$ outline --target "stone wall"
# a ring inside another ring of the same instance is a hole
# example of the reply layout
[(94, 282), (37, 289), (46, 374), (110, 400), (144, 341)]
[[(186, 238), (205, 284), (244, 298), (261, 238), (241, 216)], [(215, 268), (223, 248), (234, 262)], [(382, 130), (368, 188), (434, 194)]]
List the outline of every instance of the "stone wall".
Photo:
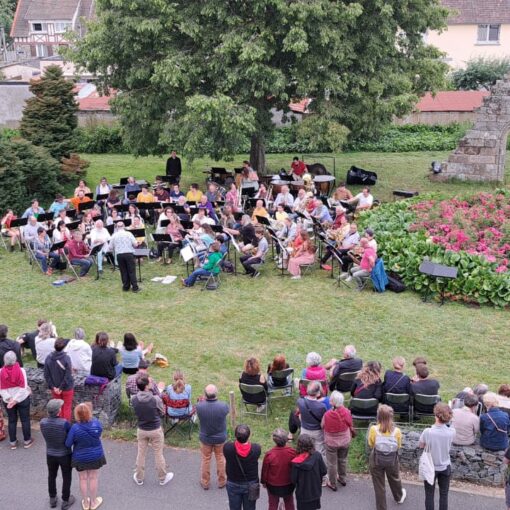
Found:
[[(73, 407), (79, 403), (88, 402), (92, 402), (94, 416), (102, 423), (104, 427), (111, 427), (116, 419), (121, 402), (121, 377), (117, 378), (110, 382), (100, 396), (99, 394), (99, 387), (95, 386), (83, 385), (88, 374), (82, 373), (77, 373), (74, 377), (75, 385)], [(28, 383), (32, 390), (32, 400), (31, 413), (33, 418), (39, 419), (46, 416), (46, 405), (51, 396), (45, 381), (42, 369), (26, 367)]]
[[(453, 446), (450, 452), (452, 467), (452, 474), (453, 478), (490, 486), (502, 486), (505, 477), (506, 467), (504, 463), (504, 451), (498, 452), (490, 452), (482, 448), (479, 444), (469, 446)], [(402, 448), (400, 460), (402, 468), (418, 473), (418, 468), (419, 458), (423, 450), (418, 447), (421, 431), (402, 431), (403, 435), (402, 440)]]

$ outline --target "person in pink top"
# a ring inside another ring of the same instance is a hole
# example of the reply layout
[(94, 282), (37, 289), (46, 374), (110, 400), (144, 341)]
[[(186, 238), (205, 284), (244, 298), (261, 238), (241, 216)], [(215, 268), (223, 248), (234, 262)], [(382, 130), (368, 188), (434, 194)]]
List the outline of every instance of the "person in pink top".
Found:
[[(322, 388), (322, 392), (323, 396), (327, 396), (327, 372), (323, 365), (321, 364), (322, 360), (321, 356), (315, 352), (309, 352), (306, 357), (306, 363), (307, 367), (303, 369), (301, 375), (301, 379), (312, 381), (311, 380), (323, 381)], [(305, 385), (300, 385), (299, 390), (301, 396), (305, 396), (307, 391), (307, 390)]]
[(366, 285), (366, 281), (370, 278), (371, 274), (376, 262), (377, 256), (375, 250), (370, 246), (369, 241), (365, 236), (360, 241), (360, 246), (363, 251), (361, 260), (360, 260), (359, 264), (354, 264), (349, 271), (350, 275), (345, 281), (351, 281), (353, 278), (357, 284), (357, 290), (362, 291)]

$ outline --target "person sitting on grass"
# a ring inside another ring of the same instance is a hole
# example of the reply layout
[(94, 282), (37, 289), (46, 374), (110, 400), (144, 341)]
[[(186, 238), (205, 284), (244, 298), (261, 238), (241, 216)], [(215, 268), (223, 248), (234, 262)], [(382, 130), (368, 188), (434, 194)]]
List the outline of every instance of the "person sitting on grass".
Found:
[(98, 332), (95, 338), (95, 342), (92, 348), (92, 353), (91, 374), (100, 377), (105, 377), (111, 381), (122, 373), (122, 365), (117, 363), (117, 350), (109, 346), (109, 335), (105, 332)]
[[(260, 365), (258, 359), (252, 357), (245, 360), (244, 369), (238, 382), (249, 385), (262, 385), (267, 393), (268, 387), (266, 379), (260, 370)], [(257, 405), (257, 412), (261, 412), (265, 410), (266, 404), (266, 395), (262, 393), (254, 394), (250, 394), (242, 392), (244, 401)]]
[(67, 344), (64, 350), (67, 353), (71, 360), (73, 371), (82, 371), (88, 374), (90, 373), (92, 358), (92, 350), (90, 345), (85, 341), (85, 332), (82, 327), (75, 328), (74, 336)]
[(130, 333), (124, 333), (124, 340), (123, 344), (117, 346), (121, 356), (122, 372), (129, 375), (135, 374), (138, 370), (139, 362), (144, 358), (145, 354), (149, 353), (153, 350), (153, 345), (151, 342), (146, 349), (143, 342), (138, 342), (134, 334)]
[(167, 414), (172, 418), (179, 418), (190, 414), (193, 409), (191, 402), (191, 385), (186, 383), (183, 372), (180, 370), (176, 370), (173, 375), (173, 383), (168, 385), (165, 391), (168, 398), (166, 401), (167, 405)]
[(201, 268), (196, 269), (185, 279), (181, 279), (182, 283), (184, 287), (192, 287), (200, 276), (208, 277), (212, 274), (216, 275), (220, 273), (220, 268), (219, 263), (222, 257), (220, 251), (220, 242), (214, 241), (210, 246), (210, 250), (208, 256), (205, 261)]

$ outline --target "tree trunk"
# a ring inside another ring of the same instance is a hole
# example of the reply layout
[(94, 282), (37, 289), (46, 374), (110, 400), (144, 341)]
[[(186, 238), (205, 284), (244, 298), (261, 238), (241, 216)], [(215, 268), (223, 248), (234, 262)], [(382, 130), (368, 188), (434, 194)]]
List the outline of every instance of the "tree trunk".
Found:
[(254, 133), (251, 138), (250, 161), (253, 168), (260, 174), (265, 174), (266, 169), (265, 166), (265, 143), (264, 136), (260, 133)]

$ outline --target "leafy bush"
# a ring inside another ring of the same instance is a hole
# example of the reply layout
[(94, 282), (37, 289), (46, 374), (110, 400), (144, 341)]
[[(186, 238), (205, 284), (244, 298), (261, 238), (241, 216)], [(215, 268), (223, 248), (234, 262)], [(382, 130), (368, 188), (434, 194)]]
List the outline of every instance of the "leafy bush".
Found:
[(103, 154), (106, 153), (127, 153), (129, 152), (123, 141), (120, 126), (116, 125), (109, 126), (103, 125), (95, 125), (95, 126), (84, 128), (78, 128), (78, 152)]
[(0, 130), (0, 139), (9, 140), (13, 138), (20, 137), (21, 135), (19, 130), (8, 128), (4, 128)]
[[(410, 226), (418, 220), (413, 205), (423, 202), (423, 197), (408, 200), (385, 204), (362, 215), (360, 222), (363, 227), (371, 227), (376, 231), (379, 246), (378, 253), (384, 260), (388, 270), (394, 271), (400, 275), (407, 286), (423, 294), (440, 292), (443, 285), (447, 296), (452, 300), (483, 304), (490, 304), (497, 307), (508, 307), (510, 303), (510, 275), (509, 271), (500, 273), (496, 272), (498, 264), (476, 254), (463, 251), (451, 251), (433, 241), (424, 230), (410, 231)], [(438, 281), (420, 273), (419, 266), (426, 256), (433, 262), (458, 267), (458, 277), (452, 280)], [(430, 196), (431, 199), (439, 197)]]
[(459, 69), (453, 72), (451, 77), (454, 87), (458, 90), (473, 90), (488, 89), (495, 84), (497, 80), (502, 79), (510, 70), (510, 57), (498, 58), (477, 57), (469, 61), (464, 69)]

